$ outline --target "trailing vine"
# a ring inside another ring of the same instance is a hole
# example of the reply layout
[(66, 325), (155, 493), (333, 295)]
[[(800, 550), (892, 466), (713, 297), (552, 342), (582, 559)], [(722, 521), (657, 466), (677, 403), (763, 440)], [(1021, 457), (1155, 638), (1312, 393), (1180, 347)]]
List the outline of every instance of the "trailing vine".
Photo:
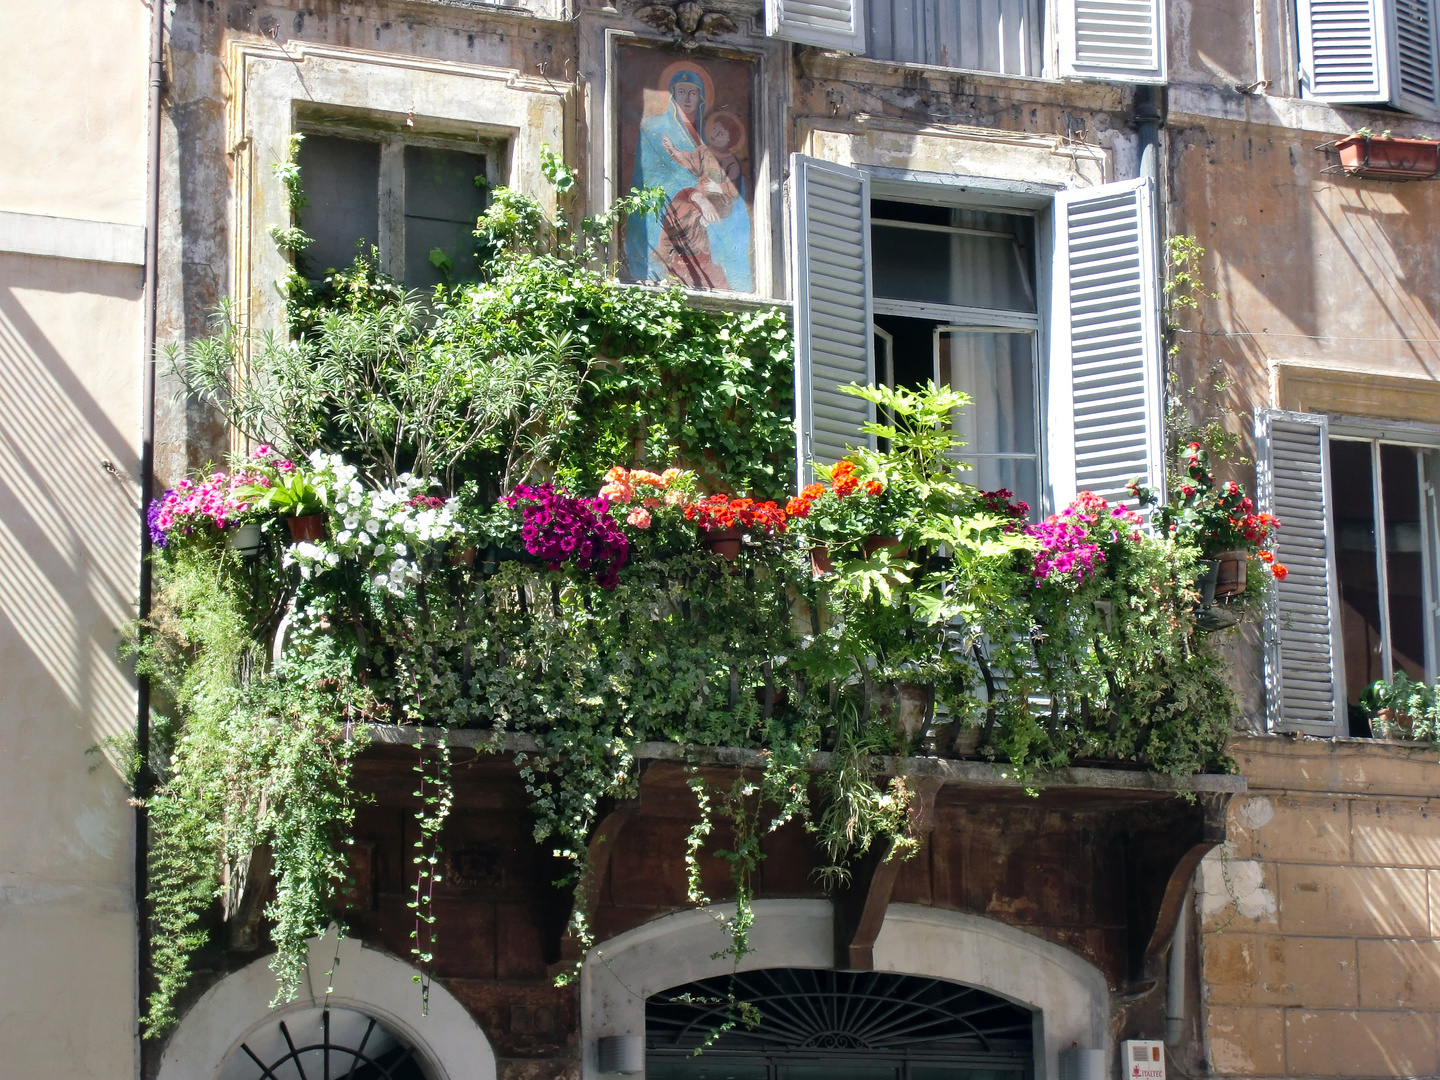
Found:
[[(603, 804), (637, 795), (636, 745), (653, 740), (690, 747), (698, 815), (684, 852), (690, 902), (709, 905), (699, 873), (706, 854), (729, 864), (736, 911), (723, 917), (737, 963), (749, 950), (754, 885), (766, 835), (795, 820), (816, 834), (830, 885), (878, 842), (896, 859), (912, 851), (909, 786), (879, 769), (881, 756), (957, 752), (963, 734), (979, 732), (976, 750), (1029, 778), (1082, 757), (1131, 761), (1177, 775), (1221, 766), (1233, 703), (1220, 659), (1190, 623), (1196, 552), (1177, 540), (1145, 534), (1127, 511), (1079, 501), (1066, 518), (1032, 526), (1004, 492), (979, 493), (954, 476), (952, 412), (965, 401), (949, 391), (860, 388), (893, 423), (872, 429), (891, 449), (859, 452), (783, 508), (763, 500), (784, 495), (792, 460), (790, 331), (778, 309), (723, 313), (691, 309), (681, 293), (620, 286), (598, 255), (621, 214), (650, 212), (655, 200), (640, 192), (599, 218), (547, 220), (535, 199), (502, 190), (477, 226), (483, 281), (411, 296), (364, 259), (320, 284), (291, 279), (292, 342), (256, 341), (224, 311), (215, 336), (171, 357), (186, 386), (261, 447), (158, 507), (157, 602), (139, 660), (170, 698), (169, 763), (151, 804), (157, 988), (150, 1001), (147, 1032), (164, 1031), (213, 902), (259, 849), (272, 853), (277, 897), (267, 909), (282, 997), (297, 986), (308, 940), (332, 922), (354, 808), (350, 766), (368, 723), (417, 727), (412, 950), (424, 994), (437, 948), (433, 894), (441, 876), (443, 827), (453, 805), (448, 745), (456, 727), (527, 737), (514, 759), (530, 799), (535, 839), (571, 864), (572, 939), (590, 946), (587, 854)], [(759, 755), (726, 786), (706, 781), (698, 748), (720, 745)], [(705, 526), (736, 520), (747, 537), (733, 562), (706, 549)], [(319, 538), (291, 539), (276, 511), (323, 518)], [(259, 553), (241, 556), (233, 542), (236, 521), (263, 524)], [(544, 537), (531, 517), (554, 511), (579, 531)], [(636, 495), (629, 468), (672, 466)], [(926, 691), (924, 718), (908, 717), (902, 704), (917, 685)], [(561, 189), (574, 180), (553, 156), (544, 165)], [(294, 211), (304, 200), (295, 169), (284, 176)]]

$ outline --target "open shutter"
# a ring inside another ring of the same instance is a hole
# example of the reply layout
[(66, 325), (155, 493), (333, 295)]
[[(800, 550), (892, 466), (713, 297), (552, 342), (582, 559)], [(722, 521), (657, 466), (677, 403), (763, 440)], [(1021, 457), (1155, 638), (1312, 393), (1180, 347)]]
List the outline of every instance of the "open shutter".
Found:
[(865, 53), (866, 39), (863, 11), (864, 0), (766, 0), (766, 35), (813, 46), (860, 54)]
[(810, 460), (833, 463), (843, 457), (848, 447), (875, 442), (860, 429), (873, 415), (873, 406), (864, 400), (838, 391), (841, 384), (874, 382), (874, 351), (871, 322), (869, 183), (860, 171), (796, 154), (791, 156), (793, 285), (796, 356), (796, 408), (799, 484), (810, 482)]
[(1437, 57), (1436, 10), (1435, 0), (1394, 0), (1392, 87), (1394, 105), (1417, 115), (1432, 117), (1440, 115), (1440, 61)]
[(1276, 547), (1277, 560), (1289, 569), (1287, 579), (1273, 586), (1267, 605), (1265, 672), (1268, 717), (1271, 729), (1323, 736), (1344, 735), (1347, 731), (1341, 635), (1326, 416), (1263, 410), (1256, 415), (1259, 508), (1280, 518)]
[(1114, 502), (1127, 499), (1126, 485), (1137, 477), (1157, 489), (1163, 482), (1161, 395), (1161, 355), (1158, 330), (1158, 290), (1151, 180), (1143, 179), (1060, 193), (1056, 198), (1052, 336), (1047, 433), (1052, 490), (1056, 510), (1070, 501), (1078, 491), (1090, 490)]
[(1307, 97), (1325, 101), (1357, 103), (1387, 102), (1389, 97), (1383, 0), (1298, 0), (1302, 82)]
[(1059, 11), (1061, 73), (1066, 76), (1101, 79), (1132, 83), (1163, 83), (1166, 77), (1166, 42), (1163, 0), (1060, 0)]

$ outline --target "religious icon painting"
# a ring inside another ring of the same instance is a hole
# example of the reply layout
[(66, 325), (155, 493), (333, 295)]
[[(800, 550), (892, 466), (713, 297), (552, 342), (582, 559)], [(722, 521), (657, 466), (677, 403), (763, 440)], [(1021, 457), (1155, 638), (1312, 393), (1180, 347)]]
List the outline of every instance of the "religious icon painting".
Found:
[(624, 279), (636, 282), (677, 283), (693, 289), (754, 293), (754, 196), (752, 87), (756, 65), (749, 61), (619, 43), (615, 55), (618, 171), (622, 191), (648, 187), (663, 188), (665, 199), (661, 213), (627, 220), (621, 261)]

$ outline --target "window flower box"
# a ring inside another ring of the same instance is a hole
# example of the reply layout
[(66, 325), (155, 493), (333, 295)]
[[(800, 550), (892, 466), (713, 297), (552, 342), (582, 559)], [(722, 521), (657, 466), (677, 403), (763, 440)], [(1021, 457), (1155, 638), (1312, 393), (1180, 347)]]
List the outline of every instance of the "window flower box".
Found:
[(1375, 136), (1357, 133), (1339, 140), (1332, 145), (1339, 155), (1341, 167), (1346, 174), (1365, 178), (1403, 181), (1429, 179), (1440, 173), (1440, 142), (1422, 139)]

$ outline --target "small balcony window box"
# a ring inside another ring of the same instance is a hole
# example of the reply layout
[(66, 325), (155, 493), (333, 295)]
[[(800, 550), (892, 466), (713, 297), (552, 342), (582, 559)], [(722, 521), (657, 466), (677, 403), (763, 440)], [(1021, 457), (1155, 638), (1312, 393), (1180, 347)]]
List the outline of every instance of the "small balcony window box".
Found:
[(1346, 174), (1365, 178), (1402, 181), (1432, 179), (1440, 172), (1440, 141), (1415, 138), (1398, 138), (1385, 135), (1378, 136), (1357, 132), (1332, 144), (1340, 159), (1341, 168)]

